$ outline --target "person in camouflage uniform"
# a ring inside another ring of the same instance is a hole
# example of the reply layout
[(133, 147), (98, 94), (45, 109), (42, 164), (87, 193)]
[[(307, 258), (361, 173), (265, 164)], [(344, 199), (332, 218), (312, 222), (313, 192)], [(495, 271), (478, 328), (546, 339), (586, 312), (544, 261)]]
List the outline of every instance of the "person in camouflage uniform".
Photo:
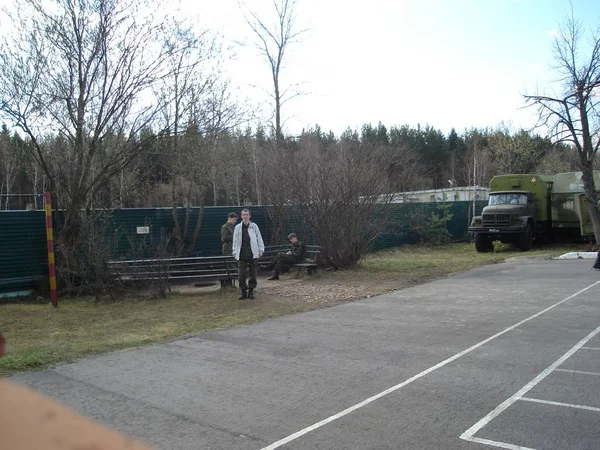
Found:
[[(234, 228), (238, 217), (236, 213), (232, 212), (229, 213), (227, 222), (221, 227), (222, 255), (225, 256), (232, 256), (233, 252), (232, 243), (233, 245), (233, 240)], [(230, 286), (232, 285), (232, 280), (221, 280), (221, 287)]]
[(305, 245), (299, 241), (295, 233), (291, 233), (288, 237), (291, 245), (289, 252), (281, 252), (276, 255), (276, 257), (269, 267), (269, 270), (275, 269), (271, 278), (267, 278), (270, 280), (278, 280), (280, 272), (284, 270), (288, 270), (291, 265), (299, 263), (304, 259), (305, 249)]
[(221, 227), (221, 231), (222, 251), (223, 256), (232, 256), (233, 252), (233, 248), (232, 247), (233, 243), (233, 239), (234, 229), (238, 217), (236, 213), (232, 212), (229, 213), (227, 222)]
[(253, 292), (257, 285), (257, 273), (258, 259), (264, 254), (264, 243), (258, 226), (254, 223), (250, 221), (250, 211), (247, 209), (243, 209), (241, 215), (243, 221), (235, 226), (233, 240), (233, 255), (235, 259), (239, 261), (238, 269), (240, 274), (238, 279), (241, 292), (240, 300), (255, 298)]

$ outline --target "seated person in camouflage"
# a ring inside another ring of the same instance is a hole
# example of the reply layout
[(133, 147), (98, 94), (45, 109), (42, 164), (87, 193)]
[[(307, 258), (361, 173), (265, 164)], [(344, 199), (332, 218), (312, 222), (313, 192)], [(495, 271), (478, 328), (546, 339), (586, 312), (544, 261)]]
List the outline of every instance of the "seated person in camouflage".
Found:
[(269, 280), (279, 280), (279, 273), (285, 269), (289, 269), (289, 266), (300, 262), (304, 259), (305, 245), (298, 240), (295, 233), (291, 233), (288, 237), (291, 245), (289, 252), (281, 252), (276, 255), (276, 257), (269, 267), (269, 270), (275, 269), (272, 276)]

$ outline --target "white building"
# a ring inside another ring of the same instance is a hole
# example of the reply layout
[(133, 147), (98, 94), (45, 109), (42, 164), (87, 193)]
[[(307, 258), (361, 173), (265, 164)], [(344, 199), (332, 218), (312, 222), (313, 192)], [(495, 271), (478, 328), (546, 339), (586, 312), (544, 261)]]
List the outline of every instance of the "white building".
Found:
[(439, 202), (466, 201), (470, 202), (475, 201), (487, 201), (489, 198), (489, 188), (477, 186), (467, 186), (465, 187), (452, 187), (441, 189), (434, 189), (414, 191), (394, 193), (392, 203), (423, 202)]

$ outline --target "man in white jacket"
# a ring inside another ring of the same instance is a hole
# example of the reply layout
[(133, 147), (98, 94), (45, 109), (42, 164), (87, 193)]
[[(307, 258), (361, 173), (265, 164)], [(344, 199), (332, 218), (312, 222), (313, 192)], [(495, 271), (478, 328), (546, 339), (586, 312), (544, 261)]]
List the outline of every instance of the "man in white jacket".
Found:
[[(238, 261), (239, 279), (238, 279), (241, 292), (240, 300), (249, 299), (255, 299), (253, 292), (257, 285), (257, 260), (264, 254), (264, 243), (258, 226), (250, 220), (251, 215), (249, 209), (243, 209), (241, 212), (242, 222), (235, 226), (232, 245), (234, 258)], [(248, 274), (249, 278), (247, 283)]]

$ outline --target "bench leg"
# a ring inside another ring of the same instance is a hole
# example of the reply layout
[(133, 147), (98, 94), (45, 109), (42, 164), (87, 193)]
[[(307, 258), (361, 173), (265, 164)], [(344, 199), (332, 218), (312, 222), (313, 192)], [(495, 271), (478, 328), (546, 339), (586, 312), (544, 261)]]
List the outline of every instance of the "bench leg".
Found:
[(221, 281), (221, 289), (226, 289), (229, 287), (235, 287), (235, 281), (237, 281), (233, 278), (229, 278), (231, 279)]

